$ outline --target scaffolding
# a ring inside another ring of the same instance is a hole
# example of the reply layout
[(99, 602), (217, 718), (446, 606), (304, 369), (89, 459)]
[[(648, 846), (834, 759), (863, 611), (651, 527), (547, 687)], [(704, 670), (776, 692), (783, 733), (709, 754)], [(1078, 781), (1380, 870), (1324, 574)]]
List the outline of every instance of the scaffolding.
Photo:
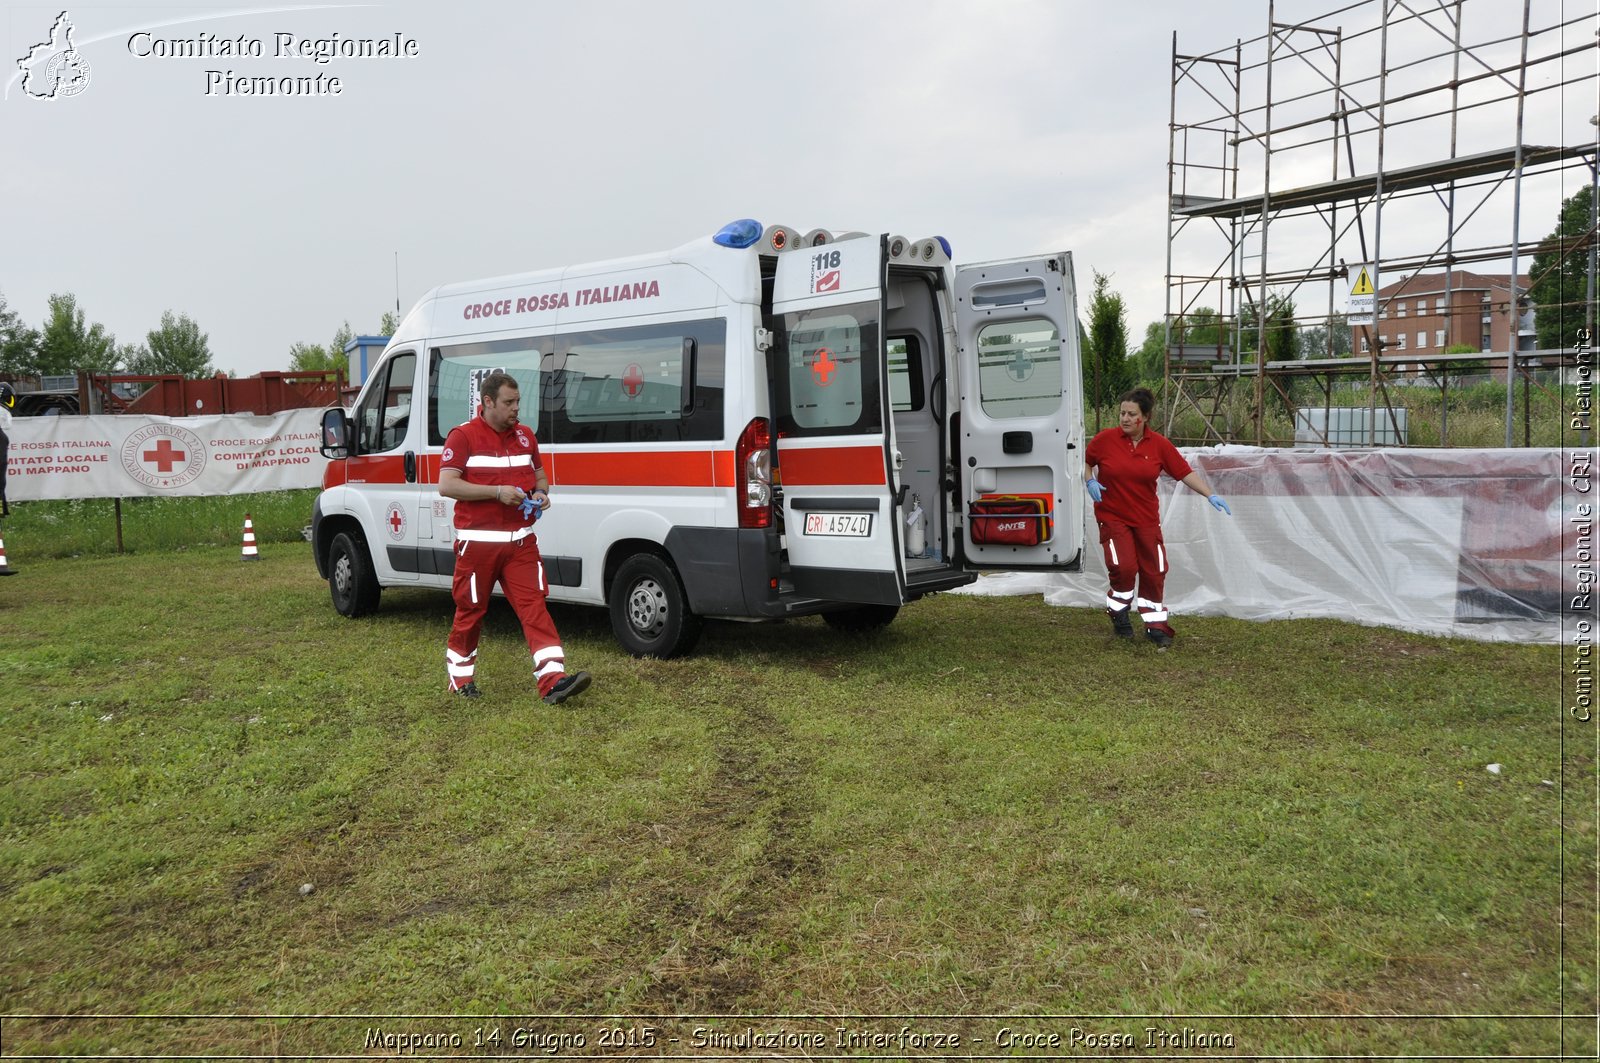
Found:
[[(1277, 400), (1294, 421), (1298, 394), (1319, 391), (1327, 407), (1336, 387), (1366, 381), (1368, 445), (1378, 441), (1385, 412), (1397, 435), (1389, 387), (1399, 381), (1436, 385), (1445, 412), (1452, 378), (1486, 366), (1523, 385), (1523, 442), (1527, 439), (1528, 388), (1587, 356), (1580, 346), (1534, 350), (1526, 291), (1529, 265), (1565, 198), (1596, 181), (1600, 14), (1589, 0), (1360, 0), (1321, 14), (1297, 18), (1293, 0), (1268, 0), (1266, 34), (1202, 54), (1184, 54), (1173, 34), (1163, 425), (1172, 434), (1179, 413), (1197, 413), (1202, 433), (1174, 436), (1185, 443), (1249, 442), (1269, 446), (1262, 424), (1269, 400)], [(1401, 353), (1380, 337), (1398, 286), (1439, 273), (1449, 329), (1460, 311), (1451, 289), (1465, 265), (1506, 269), (1507, 291), (1482, 304), (1484, 328), (1497, 319), (1505, 348)], [(1377, 283), (1372, 323), (1352, 324), (1350, 351), (1336, 347), (1353, 284), (1364, 274)], [(1590, 282), (1582, 313), (1566, 308), (1594, 334), (1593, 215), (1588, 235), (1564, 253), (1587, 255)], [(1318, 328), (1323, 349), (1283, 356), (1285, 336), (1303, 336)], [(1515, 386), (1506, 387), (1506, 446), (1513, 445)]]

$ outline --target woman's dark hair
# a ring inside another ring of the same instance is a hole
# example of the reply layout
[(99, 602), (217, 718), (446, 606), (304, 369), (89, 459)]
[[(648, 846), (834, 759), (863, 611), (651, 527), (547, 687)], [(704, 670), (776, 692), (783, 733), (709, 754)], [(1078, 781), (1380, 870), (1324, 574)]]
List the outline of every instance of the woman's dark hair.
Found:
[(1132, 402), (1138, 405), (1143, 415), (1148, 418), (1153, 408), (1154, 400), (1154, 395), (1148, 388), (1138, 387), (1126, 392), (1120, 396), (1119, 403), (1126, 402)]

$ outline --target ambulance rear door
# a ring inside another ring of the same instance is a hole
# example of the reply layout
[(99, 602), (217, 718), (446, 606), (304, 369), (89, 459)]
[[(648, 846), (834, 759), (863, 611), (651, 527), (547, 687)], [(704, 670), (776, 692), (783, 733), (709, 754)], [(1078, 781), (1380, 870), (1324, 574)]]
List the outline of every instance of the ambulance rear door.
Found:
[(1079, 570), (1084, 546), (1083, 427), (1080, 360), (1071, 256), (1065, 252), (1043, 257), (958, 266), (955, 271), (956, 316), (960, 390), (956, 472), (958, 503), (965, 518), (959, 544), (967, 569)]
[(814, 247), (795, 249), (778, 255), (771, 304), (777, 334), (769, 360), (775, 451), (790, 579), (796, 593), (813, 598), (853, 603), (899, 605), (905, 601), (905, 579), (892, 471), (893, 440), (886, 385), (886, 358), (882, 332), (885, 275), (883, 237), (864, 236)]

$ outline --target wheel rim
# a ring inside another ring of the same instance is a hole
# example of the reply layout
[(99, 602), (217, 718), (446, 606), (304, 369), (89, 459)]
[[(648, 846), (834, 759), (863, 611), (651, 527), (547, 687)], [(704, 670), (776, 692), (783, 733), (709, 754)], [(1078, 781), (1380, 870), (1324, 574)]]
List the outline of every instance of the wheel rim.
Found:
[(666, 595), (660, 583), (653, 579), (645, 578), (635, 583), (629, 593), (627, 600), (627, 616), (631, 627), (638, 634), (647, 638), (656, 638), (666, 625), (668, 614), (668, 604)]
[(335, 592), (345, 599), (349, 596), (352, 583), (352, 568), (349, 555), (341, 553), (336, 559), (333, 568), (334, 586)]

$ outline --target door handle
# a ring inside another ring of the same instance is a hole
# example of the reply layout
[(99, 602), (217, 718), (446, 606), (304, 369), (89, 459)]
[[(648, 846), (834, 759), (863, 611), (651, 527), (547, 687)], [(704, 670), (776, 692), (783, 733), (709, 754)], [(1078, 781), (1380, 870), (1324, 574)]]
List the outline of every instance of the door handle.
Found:
[(404, 455), (404, 470), (406, 482), (411, 483), (417, 482), (417, 464), (415, 451), (406, 451)]

